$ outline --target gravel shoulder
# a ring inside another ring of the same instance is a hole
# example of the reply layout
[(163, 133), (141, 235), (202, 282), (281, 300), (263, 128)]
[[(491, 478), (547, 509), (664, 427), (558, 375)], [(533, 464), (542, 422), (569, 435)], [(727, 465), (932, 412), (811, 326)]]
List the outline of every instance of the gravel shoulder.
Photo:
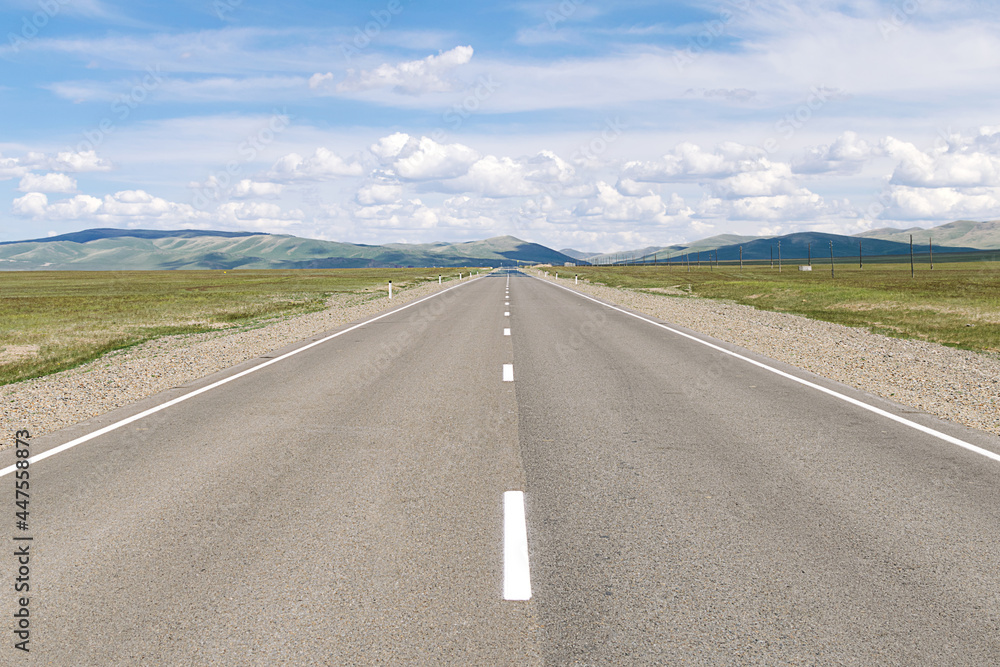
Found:
[(252, 326), (214, 332), (164, 337), (109, 354), (81, 366), (47, 376), (0, 387), (0, 449), (10, 446), (13, 433), (19, 429), (28, 429), (34, 438), (131, 404), (170, 388), (182, 385), (350, 322), (360, 320), (456, 285), (452, 280), (443, 284), (427, 283), (395, 293), (392, 301), (369, 292), (336, 295), (327, 302), (328, 308), (322, 311), (260, 323)]
[[(600, 298), (702, 333), (956, 423), (1000, 435), (1000, 358), (921, 341), (891, 338), (864, 330), (715, 300), (613, 288), (561, 279), (557, 281)], [(428, 283), (396, 294), (396, 298), (372, 300), (370, 294), (341, 295), (331, 299), (327, 310), (277, 321), (255, 328), (166, 337), (111, 354), (74, 369), (0, 388), (0, 433), (9, 434), (26, 427), (36, 437), (114, 410), (175, 386), (179, 386), (309, 337), (453, 286)]]
[(667, 290), (647, 291), (615, 288), (540, 275), (544, 279), (563, 284), (596, 297), (699, 332), (830, 379), (923, 411), (943, 419), (1000, 436), (1000, 357), (952, 348), (919, 340), (892, 338), (863, 329), (809, 319), (801, 316), (761, 310), (735, 303), (671, 294)]

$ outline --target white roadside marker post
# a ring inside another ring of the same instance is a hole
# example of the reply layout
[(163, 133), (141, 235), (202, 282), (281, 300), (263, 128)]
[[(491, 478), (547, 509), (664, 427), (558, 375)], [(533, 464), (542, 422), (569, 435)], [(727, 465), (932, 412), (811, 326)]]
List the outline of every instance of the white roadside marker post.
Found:
[(439, 273), (439, 285), (442, 284), (442, 277)]
[(392, 281), (390, 280), (388, 284), (388, 297), (391, 301), (392, 297)]
[(578, 284), (578, 274), (574, 276), (575, 282), (575, 284)]

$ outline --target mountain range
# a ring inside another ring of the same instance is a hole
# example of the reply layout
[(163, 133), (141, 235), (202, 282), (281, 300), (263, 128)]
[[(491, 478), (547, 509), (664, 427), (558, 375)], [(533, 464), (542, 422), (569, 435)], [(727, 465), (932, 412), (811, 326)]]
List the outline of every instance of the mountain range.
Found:
[(739, 259), (739, 247), (743, 247), (744, 259), (768, 259), (773, 248), (776, 252), (777, 242), (781, 241), (783, 257), (806, 258), (811, 249), (814, 256), (829, 256), (829, 242), (833, 240), (835, 256), (852, 256), (858, 254), (858, 240), (862, 240), (862, 253), (869, 255), (896, 255), (909, 253), (909, 238), (912, 233), (915, 247), (923, 251), (932, 239), (935, 251), (950, 252), (1000, 249), (1000, 221), (979, 222), (962, 220), (927, 229), (916, 227), (908, 229), (885, 228), (873, 230), (852, 236), (807, 232), (772, 237), (725, 234), (705, 238), (691, 243), (666, 246), (650, 246), (612, 253), (594, 254), (568, 248), (560, 250), (562, 254), (574, 257), (578, 261), (592, 263), (611, 263), (637, 260), (652, 261), (654, 252), (659, 259), (687, 254), (695, 258), (698, 252), (709, 253), (714, 257), (716, 250), (721, 261)]
[(155, 230), (92, 229), (41, 239), (0, 243), (0, 270), (160, 270), (183, 269), (294, 269), (421, 266), (497, 266), (521, 262), (562, 264), (576, 260), (544, 246), (507, 236), (462, 243), (363, 245), (250, 232), (229, 232), (194, 230), (159, 231)]
[(459, 243), (365, 245), (318, 240), (278, 234), (200, 230), (167, 230), (92, 229), (45, 238), (0, 243), (0, 270), (159, 270), (182, 269), (286, 269), (426, 266), (496, 266), (523, 263), (563, 264), (568, 263), (608, 263), (635, 260), (680, 261), (685, 254), (693, 261), (717, 256), (719, 260), (738, 260), (741, 252), (744, 260), (764, 260), (777, 255), (779, 243), (783, 259), (828, 258), (831, 244), (836, 257), (857, 256), (860, 242), (864, 256), (908, 254), (910, 234), (921, 253), (933, 238), (935, 252), (964, 252), (986, 249), (1000, 249), (1000, 221), (957, 221), (929, 229), (879, 229), (852, 236), (806, 232), (774, 237), (719, 235), (684, 244), (646, 247), (618, 253), (592, 254), (568, 248), (559, 251), (509, 236)]

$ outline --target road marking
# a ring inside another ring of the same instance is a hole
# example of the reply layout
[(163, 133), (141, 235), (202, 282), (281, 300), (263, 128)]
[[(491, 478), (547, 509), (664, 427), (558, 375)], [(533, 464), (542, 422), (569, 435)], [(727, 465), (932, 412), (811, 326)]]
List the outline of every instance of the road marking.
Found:
[(504, 313), (504, 316), (509, 317), (510, 315), (509, 311), (508, 311)]
[(1000, 454), (990, 451), (944, 433), (909, 420), (822, 386), (780, 370), (671, 327), (599, 300), (577, 291), (552, 282), (534, 278), (596, 303), (716, 350), (788, 379), (904, 425), (978, 454), (1000, 463)]
[[(252, 373), (359, 328), (419, 304), (425, 301), (469, 284), (481, 278), (474, 279), (445, 289), (372, 318), (291, 351), (248, 369), (124, 419), (29, 458), (28, 463), (35, 463), (122, 427), (232, 381)], [(0, 477), (8, 475), (16, 470), (16, 466), (12, 465), (0, 470)]]
[(510, 336), (511, 334), (511, 330), (510, 328), (506, 328), (505, 327), (503, 336)]
[(504, 495), (504, 573), (503, 594), (504, 600), (529, 600), (531, 596), (530, 575), (523, 492), (519, 491), (506, 491)]
[(505, 305), (508, 306), (511, 304), (509, 302), (505, 302)]
[(503, 381), (508, 382), (513, 381), (513, 364), (503, 364)]

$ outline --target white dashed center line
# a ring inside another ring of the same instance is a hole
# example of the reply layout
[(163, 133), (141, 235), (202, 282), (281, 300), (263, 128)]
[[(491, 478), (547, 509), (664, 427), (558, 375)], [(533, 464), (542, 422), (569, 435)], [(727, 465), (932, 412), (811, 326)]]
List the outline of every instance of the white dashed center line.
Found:
[(513, 381), (513, 364), (503, 364), (503, 381), (508, 382)]
[(509, 311), (505, 312), (504, 315), (505, 317), (509, 317), (510, 315)]
[(510, 336), (511, 334), (511, 329), (509, 328), (505, 328), (504, 331), (503, 335), (506, 336)]
[(530, 576), (523, 491), (506, 491), (504, 495), (504, 573), (503, 594), (504, 600), (529, 600), (531, 596)]

